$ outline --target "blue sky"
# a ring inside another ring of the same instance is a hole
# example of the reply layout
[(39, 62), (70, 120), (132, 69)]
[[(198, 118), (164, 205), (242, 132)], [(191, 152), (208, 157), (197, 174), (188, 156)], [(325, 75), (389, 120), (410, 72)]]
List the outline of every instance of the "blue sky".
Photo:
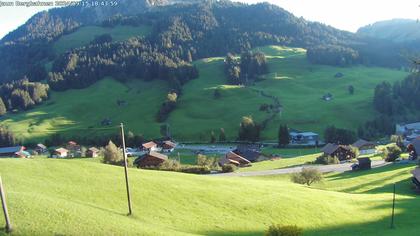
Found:
[[(360, 27), (377, 21), (398, 18), (405, 18), (416, 19), (420, 18), (420, 0), (264, 0), (280, 6), (291, 12), (297, 16), (302, 16), (308, 20), (317, 21), (333, 26), (337, 28), (354, 32)], [(0, 38), (23, 23), (38, 11), (46, 10), (45, 8), (37, 7), (0, 7)], [(241, 2), (254, 3), (264, 1), (258, 0), (241, 0)], [(5, 1), (13, 1), (11, 0), (0, 0), (0, 2)]]

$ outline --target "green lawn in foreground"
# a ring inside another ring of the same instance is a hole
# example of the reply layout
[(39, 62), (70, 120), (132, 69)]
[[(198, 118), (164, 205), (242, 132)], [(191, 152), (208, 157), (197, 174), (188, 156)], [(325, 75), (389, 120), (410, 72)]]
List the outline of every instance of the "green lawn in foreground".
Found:
[[(156, 115), (161, 104), (165, 99), (168, 88), (166, 83), (162, 81), (145, 82), (137, 80), (124, 84), (111, 79), (106, 79), (98, 82), (89, 88), (80, 90), (71, 90), (64, 92), (53, 92), (49, 101), (42, 105), (25, 113), (20, 113), (16, 115), (5, 116), (1, 122), (21, 138), (33, 141), (41, 141), (55, 132), (59, 132), (68, 136), (86, 136), (91, 137), (108, 133), (119, 133), (118, 129), (107, 131), (100, 130), (96, 131), (89, 130), (89, 128), (99, 129), (108, 128), (101, 126), (101, 121), (106, 118), (110, 118), (113, 122), (112, 126), (118, 125), (124, 121), (126, 129), (138, 134), (143, 134), (147, 137), (154, 137), (159, 135), (161, 125), (155, 122)], [(127, 102), (127, 106), (117, 106), (117, 100), (123, 100)]]
[(71, 34), (65, 35), (58, 39), (54, 44), (54, 50), (59, 54), (63, 53), (71, 49), (80, 47), (88, 44), (97, 36), (104, 34), (110, 34), (115, 42), (127, 40), (131, 37), (138, 36), (144, 36), (150, 33), (151, 29), (149, 26), (137, 26), (139, 27), (131, 26), (120, 26), (112, 27), (88, 26), (83, 26)]
[[(414, 167), (402, 166), (392, 166), (384, 169), (354, 174), (343, 174), (327, 177), (323, 186), (307, 187), (291, 183), (288, 179), (200, 176), (175, 173), (129, 169), (134, 213), (132, 217), (126, 217), (127, 210), (123, 168), (96, 163), (89, 160), (9, 159), (0, 159), (0, 171), (5, 185), (11, 218), (15, 228), (14, 235), (134, 235), (262, 235), (270, 224), (277, 223), (302, 227), (307, 235), (416, 235), (420, 229), (418, 223), (416, 209), (420, 208), (420, 203), (408, 188), (409, 171)], [(390, 182), (394, 179), (400, 181), (396, 207), (396, 229), (392, 230), (388, 229), (391, 203)], [(4, 225), (4, 219), (0, 216), (0, 225)]]

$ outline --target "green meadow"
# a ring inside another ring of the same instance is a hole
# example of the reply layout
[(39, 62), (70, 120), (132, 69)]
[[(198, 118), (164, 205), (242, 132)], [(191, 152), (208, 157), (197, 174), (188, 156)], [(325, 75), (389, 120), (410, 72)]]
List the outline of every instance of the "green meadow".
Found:
[[(416, 235), (420, 229), (418, 224), (417, 213), (420, 203), (410, 188), (409, 179), (413, 166), (401, 165), (393, 165), (365, 172), (336, 174), (327, 174), (323, 182), (310, 187), (292, 183), (287, 176), (253, 177), (221, 177), (192, 175), (177, 173), (129, 169), (134, 215), (127, 216), (127, 207), (123, 168), (102, 164), (88, 159), (54, 160), (39, 158), (37, 159), (0, 159), (0, 172), (4, 181), (10, 214), (14, 228), (14, 235), (262, 235), (270, 224), (296, 225), (303, 228), (306, 235)], [(396, 229), (389, 229), (392, 198), (392, 184), (397, 181)], [(4, 218), (0, 216), (0, 225), (4, 225)], [(0, 235), (6, 235), (1, 228)]]
[[(276, 140), (279, 123), (287, 124), (291, 128), (323, 134), (325, 127), (329, 125), (356, 130), (358, 126), (376, 115), (372, 105), (372, 99), (375, 86), (382, 81), (394, 82), (407, 76), (405, 72), (383, 68), (358, 66), (348, 67), (338, 67), (314, 65), (307, 61), (305, 49), (270, 46), (257, 49), (267, 54), (270, 72), (252, 87), (226, 85), (226, 80), (223, 70), (223, 58), (210, 58), (194, 62), (200, 73), (200, 77), (184, 85), (183, 94), (179, 98), (176, 110), (171, 113), (167, 123), (174, 138), (180, 141), (192, 141), (209, 142), (212, 130), (218, 138), (220, 128), (224, 128), (228, 140), (236, 140), (241, 117), (251, 115), (259, 123), (272, 114), (259, 110), (261, 104), (270, 104), (274, 101), (260, 95), (259, 91), (263, 91), (267, 94), (278, 96), (283, 107), (282, 112), (268, 126), (262, 133), (262, 140)], [(52, 92), (51, 99), (45, 104), (27, 112), (9, 115), (3, 118), (2, 124), (7, 126), (21, 138), (28, 140), (42, 139), (55, 132), (71, 135), (90, 135), (94, 132), (76, 132), (76, 128), (101, 128), (98, 123), (105, 118), (111, 118), (115, 124), (123, 121), (128, 129), (138, 134), (144, 134), (146, 138), (160, 137), (160, 124), (155, 121), (156, 114), (168, 91), (167, 87), (162, 81), (142, 82), (137, 80), (124, 84), (109, 79), (105, 79), (86, 89), (61, 92)], [(116, 100), (127, 100), (129, 105), (123, 107), (116, 107)], [(333, 94), (333, 100), (327, 102), (320, 98), (327, 93)], [(216, 88), (221, 89), (221, 97), (217, 100), (213, 95)], [(354, 95), (350, 95), (347, 89), (350, 84), (356, 89)], [(345, 74), (342, 78), (334, 78), (337, 73)]]
[(96, 26), (83, 26), (76, 30), (76, 31), (61, 37), (55, 42), (53, 47), (56, 53), (60, 54), (65, 52), (71, 49), (80, 47), (84, 46), (88, 44), (98, 36), (105, 34), (110, 34), (114, 42), (123, 41), (136, 36), (144, 36), (150, 33), (151, 28), (147, 26), (141, 26), (137, 27), (133, 26), (104, 27)]

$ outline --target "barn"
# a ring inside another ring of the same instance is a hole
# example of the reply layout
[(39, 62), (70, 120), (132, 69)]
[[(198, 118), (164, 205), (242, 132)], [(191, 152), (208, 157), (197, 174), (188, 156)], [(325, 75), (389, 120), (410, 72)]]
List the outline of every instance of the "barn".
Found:
[(134, 165), (135, 165), (139, 168), (150, 167), (154, 167), (158, 166), (164, 162), (164, 161), (168, 160), (168, 156), (156, 152), (152, 152), (152, 151), (138, 158), (134, 161)]

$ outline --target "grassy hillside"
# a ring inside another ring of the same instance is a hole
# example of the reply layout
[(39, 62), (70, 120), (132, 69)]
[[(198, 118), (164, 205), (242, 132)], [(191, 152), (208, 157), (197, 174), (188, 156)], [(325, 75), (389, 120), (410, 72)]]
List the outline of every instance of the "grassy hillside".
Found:
[[(326, 126), (333, 124), (339, 127), (354, 129), (376, 115), (372, 105), (372, 99), (375, 86), (383, 80), (391, 82), (404, 78), (406, 72), (382, 68), (358, 66), (342, 68), (329, 66), (313, 65), (308, 62), (303, 49), (270, 46), (258, 49), (267, 54), (269, 64), (270, 74), (264, 76), (263, 80), (251, 87), (233, 86), (226, 85), (226, 80), (223, 70), (223, 58), (210, 58), (195, 62), (200, 73), (199, 78), (186, 84), (175, 111), (170, 116), (167, 122), (174, 137), (179, 140), (209, 142), (212, 130), (218, 136), (220, 128), (224, 128), (228, 139), (232, 140), (236, 139), (241, 118), (246, 115), (251, 115), (258, 123), (272, 115), (259, 110), (261, 104), (274, 102), (268, 98), (261, 96), (259, 92), (263, 90), (266, 94), (278, 96), (283, 107), (282, 113), (262, 132), (263, 140), (276, 140), (279, 123), (285, 123), (291, 128), (322, 133)], [(160, 137), (159, 124), (155, 122), (154, 117), (165, 98), (166, 86), (160, 81), (146, 83), (137, 81), (125, 85), (109, 80), (104, 80), (86, 89), (69, 91), (61, 93), (53, 93), (51, 101), (47, 104), (25, 113), (7, 116), (3, 123), (10, 127), (18, 136), (31, 139), (45, 137), (44, 130), (50, 133), (64, 129), (96, 127), (102, 119), (109, 117), (116, 122), (127, 122), (127, 128), (138, 134), (143, 134), (149, 138)], [(121, 108), (116, 106), (116, 101), (122, 99), (129, 101), (129, 106)], [(325, 93), (331, 93), (335, 98), (331, 101), (327, 102), (320, 99)], [(213, 95), (216, 88), (221, 88), (221, 99), (215, 99)], [(350, 84), (355, 88), (355, 95), (350, 95), (347, 89)], [(333, 77), (339, 72), (345, 76), (341, 78)], [(80, 136), (86, 134), (79, 131)]]
[[(112, 119), (113, 125), (119, 125), (120, 122), (125, 122), (128, 130), (147, 136), (154, 136), (159, 135), (160, 125), (154, 121), (160, 104), (164, 101), (168, 89), (166, 83), (162, 81), (144, 82), (138, 80), (125, 84), (120, 83), (112, 79), (105, 79), (86, 89), (80, 90), (71, 90), (63, 93), (55, 92), (51, 93), (51, 98), (47, 103), (27, 112), (4, 117), (1, 123), (15, 132), (18, 136), (27, 140), (42, 140), (52, 134), (57, 132), (65, 134), (69, 136), (75, 135), (79, 136), (98, 135), (111, 132), (117, 133), (119, 129), (111, 130), (100, 130), (107, 127), (101, 126), (101, 121), (107, 118)], [(127, 102), (127, 106), (117, 106), (117, 100), (122, 100)]]
[(112, 27), (89, 26), (85, 26), (80, 28), (74, 32), (70, 34), (63, 36), (54, 43), (54, 50), (59, 54), (63, 53), (68, 50), (86, 45), (90, 42), (97, 36), (104, 34), (110, 34), (115, 42), (122, 41), (126, 40), (131, 37), (138, 36), (144, 36), (150, 33), (150, 27), (146, 26), (135, 27), (133, 26), (119, 26), (111, 28)]
[[(189, 175), (176, 173), (147, 171), (130, 169), (130, 176), (133, 200), (134, 216), (127, 217), (123, 169), (86, 160), (55, 160), (39, 159), (31, 160), (9, 159), (0, 159), (0, 169), (7, 192), (10, 214), (15, 227), (15, 235), (83, 235), (88, 234), (147, 235), (260, 235), (271, 223), (295, 224), (305, 229), (306, 235), (412, 235), (419, 230), (416, 218), (410, 210), (420, 207), (419, 203), (407, 188), (410, 167), (401, 166), (390, 172), (374, 171), (356, 175), (339, 175), (328, 177), (324, 185), (311, 188), (294, 184), (286, 178), (231, 178)], [(388, 230), (391, 197), (389, 183), (398, 174), (398, 181), (403, 180), (396, 208), (397, 230)], [(361, 193), (353, 194), (358, 191), (343, 191), (346, 185), (355, 188), (365, 187)], [(0, 216), (0, 225), (4, 225), (4, 219)], [(343, 186), (339, 190), (335, 186)]]

